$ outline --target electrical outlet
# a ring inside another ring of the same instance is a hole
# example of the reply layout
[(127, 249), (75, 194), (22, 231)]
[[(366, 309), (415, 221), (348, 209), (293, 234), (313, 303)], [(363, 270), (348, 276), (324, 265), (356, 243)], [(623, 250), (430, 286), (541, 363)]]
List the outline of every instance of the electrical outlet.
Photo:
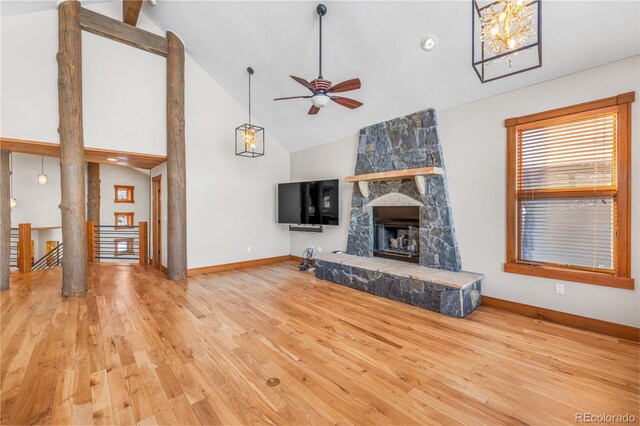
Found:
[(318, 247), (317, 250), (318, 253), (321, 253), (322, 252), (322, 248), (320, 247)]
[(560, 283), (556, 283), (556, 285), (555, 290), (556, 294), (563, 295), (565, 294), (565, 285)]
[(252, 251), (252, 247), (250, 246), (247, 247), (247, 252), (251, 252)]

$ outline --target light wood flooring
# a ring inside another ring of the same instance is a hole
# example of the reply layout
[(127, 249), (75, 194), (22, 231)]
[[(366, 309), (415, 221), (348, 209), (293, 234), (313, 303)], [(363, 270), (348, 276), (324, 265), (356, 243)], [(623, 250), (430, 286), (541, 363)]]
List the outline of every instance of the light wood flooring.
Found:
[[(97, 265), (90, 268), (90, 291), (86, 296), (64, 299), (60, 295), (61, 270), (12, 275), (11, 290), (1, 293), (1, 413), (1, 424), (337, 424), (472, 424), (573, 424), (577, 412), (639, 415), (639, 344), (534, 320), (483, 306), (465, 319), (456, 319), (316, 279), (311, 274), (298, 272), (293, 261), (194, 277), (178, 284), (168, 281), (150, 267)], [(269, 387), (268, 378), (279, 378), (279, 386)]]

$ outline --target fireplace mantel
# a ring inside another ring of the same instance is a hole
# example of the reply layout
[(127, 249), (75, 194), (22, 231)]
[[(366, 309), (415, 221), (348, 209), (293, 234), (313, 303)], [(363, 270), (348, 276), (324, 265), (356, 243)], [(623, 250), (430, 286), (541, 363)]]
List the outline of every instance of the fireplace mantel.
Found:
[(423, 167), (421, 168), (407, 169), (356, 175), (349, 176), (344, 179), (348, 182), (357, 182), (361, 193), (365, 197), (369, 196), (368, 182), (373, 181), (392, 180), (414, 178), (419, 192), (421, 195), (425, 195), (425, 179), (429, 176), (444, 176), (444, 170), (439, 167)]

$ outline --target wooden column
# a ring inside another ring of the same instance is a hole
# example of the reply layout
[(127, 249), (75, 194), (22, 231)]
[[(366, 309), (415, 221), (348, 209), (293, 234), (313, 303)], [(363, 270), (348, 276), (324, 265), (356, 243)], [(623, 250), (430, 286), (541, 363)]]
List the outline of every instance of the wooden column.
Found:
[(0, 291), (5, 290), (9, 288), (10, 274), (10, 240), (11, 226), (10, 185), (10, 152), (6, 150), (1, 150), (0, 153)]
[(185, 128), (184, 113), (184, 47), (182, 42), (173, 32), (167, 32), (168, 53), (167, 58), (167, 168), (168, 202), (167, 251), (168, 256), (167, 275), (170, 280), (178, 280), (186, 278), (187, 268), (186, 212)]
[(139, 265), (146, 265), (148, 258), (148, 222), (139, 222)]
[(64, 251), (62, 262), (63, 271), (62, 296), (72, 296), (86, 293), (88, 288), (87, 265), (87, 243), (85, 205), (84, 156), (83, 137), (82, 106), (82, 60), (80, 14), (80, 3), (76, 0), (65, 0), (58, 5), (59, 28), (58, 77), (60, 156), (61, 178), (61, 210)]
[(95, 225), (93, 221), (86, 221), (87, 235), (87, 261), (91, 263), (96, 261), (96, 254), (95, 231)]
[(19, 225), (18, 255), (18, 267), (21, 272), (30, 272), (32, 264), (31, 255), (31, 223), (23, 223)]
[[(87, 165), (87, 220), (98, 226), (100, 225), (100, 207), (101, 203), (100, 190), (100, 164), (98, 163), (89, 162)], [(100, 252), (99, 240), (93, 242), (93, 246), (89, 245), (87, 247), (93, 247), (94, 251), (98, 253)], [(94, 257), (88, 256), (93, 259), (91, 262), (99, 261), (94, 252)], [(91, 237), (88, 233), (87, 239), (91, 239)], [(92, 232), (95, 228), (91, 228)]]

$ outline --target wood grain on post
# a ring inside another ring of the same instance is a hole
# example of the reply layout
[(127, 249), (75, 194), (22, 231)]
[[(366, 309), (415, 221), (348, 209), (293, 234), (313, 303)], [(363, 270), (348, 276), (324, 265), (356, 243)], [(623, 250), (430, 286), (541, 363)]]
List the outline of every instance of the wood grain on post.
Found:
[[(87, 166), (87, 221), (93, 222), (94, 226), (100, 226), (100, 208), (101, 204), (100, 189), (100, 163), (88, 162)], [(93, 235), (93, 245), (94, 253), (91, 262), (99, 261), (100, 245), (99, 239), (95, 240), (95, 235)], [(92, 239), (88, 233), (87, 239)]]
[(96, 257), (95, 234), (95, 224), (91, 221), (86, 221), (87, 235), (87, 261), (91, 263), (96, 261)]
[(11, 225), (10, 184), (10, 152), (6, 150), (1, 150), (0, 153), (0, 291), (5, 290), (9, 288), (10, 274), (10, 254), (11, 250), (10, 243)]
[(62, 262), (63, 269), (62, 296), (72, 296), (86, 293), (88, 288), (87, 265), (87, 243), (85, 203), (84, 156), (82, 110), (82, 60), (80, 14), (80, 3), (75, 0), (66, 0), (58, 5), (59, 41), (59, 50), (57, 55), (58, 65), (59, 127), (60, 145), (61, 189), (61, 210), (64, 251)]
[(139, 265), (146, 265), (148, 256), (148, 222), (139, 222)]
[(21, 272), (30, 272), (32, 264), (31, 255), (31, 223), (19, 223), (18, 258), (18, 267)]
[(135, 26), (137, 25), (138, 17), (139, 17), (143, 1), (141, 0), (123, 0), (123, 22), (130, 25)]
[(184, 105), (184, 47), (182, 42), (173, 32), (167, 32), (168, 51), (167, 60), (167, 169), (168, 203), (167, 248), (168, 259), (167, 263), (168, 279), (173, 280), (186, 279), (187, 273), (186, 205), (185, 134)]

